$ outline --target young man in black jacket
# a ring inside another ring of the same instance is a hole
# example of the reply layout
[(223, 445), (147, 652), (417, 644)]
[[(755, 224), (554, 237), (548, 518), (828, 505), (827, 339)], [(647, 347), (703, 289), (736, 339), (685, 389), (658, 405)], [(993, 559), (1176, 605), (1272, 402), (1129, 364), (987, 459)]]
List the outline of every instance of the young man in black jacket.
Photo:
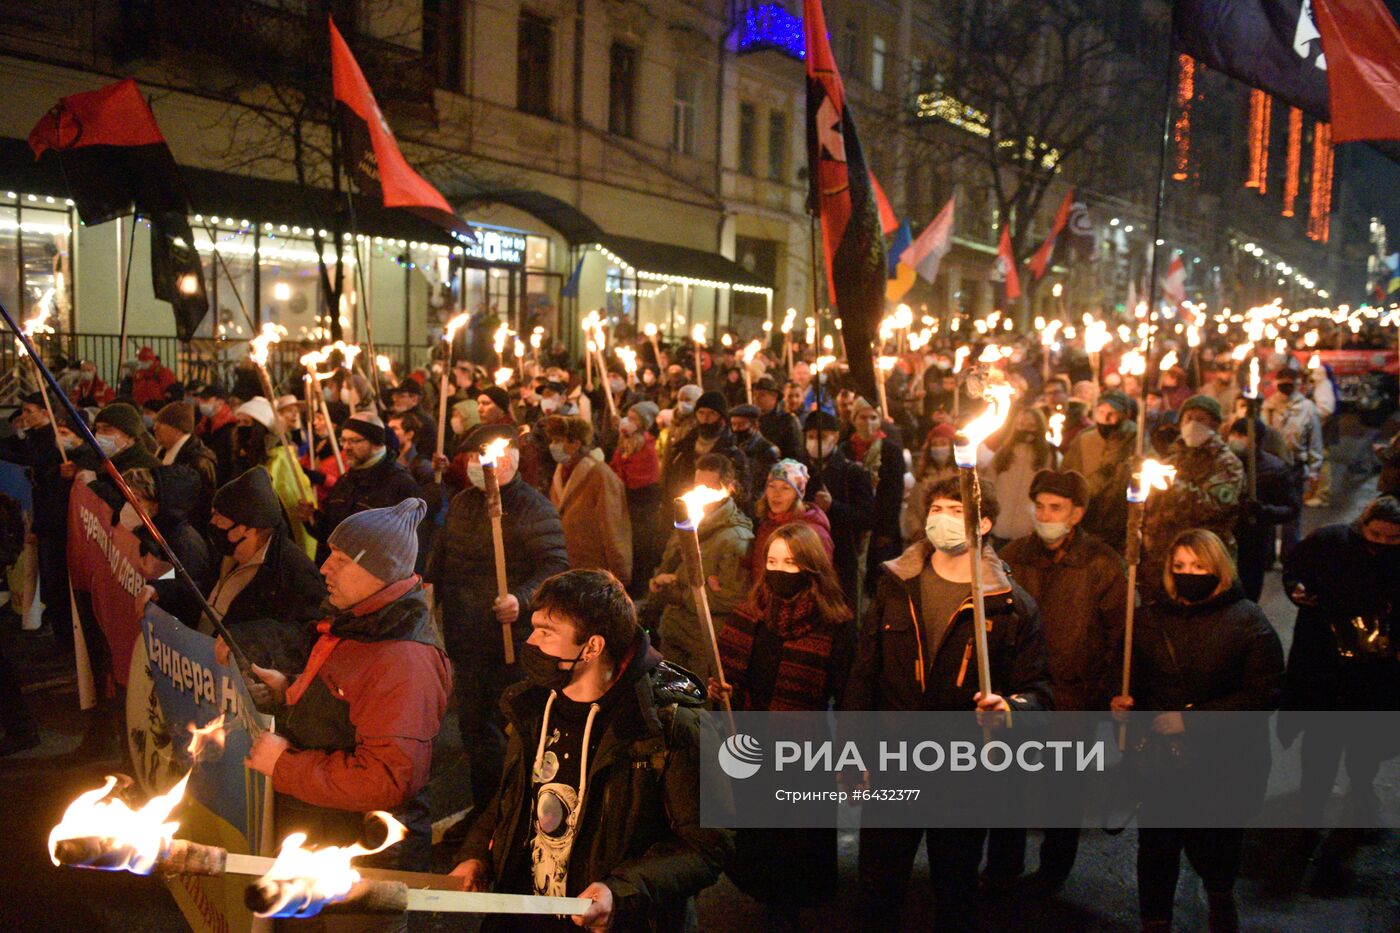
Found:
[[(841, 705), (848, 710), (1028, 710), (1051, 707), (1050, 674), (1036, 602), (1013, 581), (989, 544), (980, 556), (993, 694), (985, 697), (978, 692), (971, 589), (972, 559), (965, 531), (964, 504), (957, 478), (936, 485), (931, 491), (925, 541), (915, 542), (899, 558), (885, 562), (873, 601), (861, 622), (856, 660)], [(969, 930), (985, 831), (978, 829), (898, 828), (860, 831), (859, 875), (869, 920), (880, 930), (896, 926), (919, 842), (926, 836), (939, 930)], [(995, 498), (983, 488), (982, 535), (987, 535), (999, 511)]]
[(838, 448), (840, 425), (833, 414), (819, 409), (808, 414), (804, 422), (805, 452), (801, 461), (808, 467), (810, 477), (804, 499), (814, 503), (828, 515), (834, 547), (833, 563), (847, 601), (854, 612), (859, 606), (859, 569), (860, 553), (865, 534), (874, 528), (876, 516), (876, 501), (870, 474), (865, 467), (851, 461)]
[(1231, 423), (1226, 443), (1246, 467), (1246, 497), (1241, 500), (1239, 517), (1234, 527), (1238, 555), (1237, 564), (1241, 584), (1247, 597), (1254, 602), (1259, 602), (1266, 571), (1273, 564), (1277, 530), (1280, 526), (1297, 519), (1301, 509), (1301, 500), (1291, 467), (1262, 447), (1267, 429), (1261, 420), (1256, 419), (1253, 496), (1249, 495), (1249, 428), (1247, 419), (1241, 418)]
[[(583, 897), (594, 901), (579, 923), (589, 930), (631, 931), (696, 929), (693, 896), (716, 881), (734, 843), (728, 830), (702, 828), (699, 817), (699, 747), (704, 689), (692, 675), (661, 660), (636, 621), (635, 610), (620, 581), (605, 571), (578, 569), (546, 579), (535, 597), (531, 634), (520, 655), (527, 680), (508, 689), (502, 700), (512, 724), (504, 776), (498, 792), (471, 829), (454, 872), (468, 890)], [(577, 929), (570, 919), (492, 917), (482, 929), (544, 931)]]

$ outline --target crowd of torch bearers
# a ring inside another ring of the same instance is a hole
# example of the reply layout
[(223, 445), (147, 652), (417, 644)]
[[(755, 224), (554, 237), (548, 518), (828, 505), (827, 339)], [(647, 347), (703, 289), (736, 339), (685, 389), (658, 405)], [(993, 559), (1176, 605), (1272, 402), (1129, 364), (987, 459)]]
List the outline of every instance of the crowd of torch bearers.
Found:
[[(189, 773), (172, 788), (134, 811), (121, 795), (116, 777), (75, 799), (49, 837), (49, 852), (55, 865), (138, 873), (249, 876), (246, 903), (260, 917), (307, 917), (324, 909), (381, 912), (427, 911), (579, 915), (591, 904), (587, 899), (465, 892), (454, 877), (357, 867), (352, 860), (384, 850), (402, 838), (404, 828), (386, 813), (374, 814), (386, 827), (381, 845), (307, 848), (305, 834), (288, 834), (276, 859), (239, 853), (174, 837), (179, 825), (169, 818), (183, 798)], [(1249, 404), (1250, 451), (1247, 472), (1252, 496), (1255, 479), (1253, 421), (1259, 398), (1261, 348), (1292, 352), (1285, 334), (1299, 334), (1306, 349), (1318, 348), (1318, 330), (1300, 331), (1308, 322), (1325, 320), (1356, 333), (1367, 319), (1383, 326), (1400, 326), (1400, 312), (1366, 308), (1314, 309), (1290, 314), (1276, 302), (1238, 315), (1222, 314), (1218, 333), (1240, 325), (1248, 337), (1230, 355), (1249, 372), (1243, 394)], [(1012, 350), (988, 341), (972, 366), (966, 365), (973, 349), (965, 344), (952, 348), (953, 373), (985, 407), (958, 430), (954, 451), (964, 489), (968, 538), (976, 553), (982, 545), (977, 448), (1003, 426), (1012, 409), (1013, 389), (995, 368)], [(1084, 318), (1081, 337), (1098, 383), (1101, 353), (1116, 336), (1125, 347), (1117, 372), (1143, 379), (1158, 328), (1138, 306), (1136, 327)], [(1145, 405), (1139, 403), (1136, 463), (1128, 490), (1127, 570), (1129, 592), (1135, 587), (1146, 503), (1153, 490), (1166, 490), (1174, 472), (1170, 466), (1143, 456)], [(919, 330), (908, 306), (901, 306), (880, 325), (880, 346), (873, 348), (880, 411), (889, 417), (885, 381), (902, 357), (930, 347), (940, 324), (926, 315)], [(717, 637), (705, 590), (698, 529), (708, 507), (726, 494), (699, 486), (681, 497), (683, 549), (702, 625), (721, 671)], [(51, 332), (43, 308), (21, 328), (2, 306), (0, 314), (15, 333), (21, 357), (27, 359), (52, 419), (51, 389), (59, 395), (83, 439), (100, 455), (100, 449), (34, 350), (33, 336)], [(318, 410), (327, 424), (337, 463), (342, 460), (322, 390), (322, 366), (339, 354), (341, 366), (353, 370), (359, 347), (341, 342), (302, 355), (309, 421)], [(586, 381), (593, 383), (595, 368), (612, 416), (619, 413), (606, 373), (610, 332), (602, 315), (593, 311), (584, 321)], [(481, 455), (496, 561), (498, 595), (506, 595), (500, 495), (494, 467), (506, 444), (497, 441)], [(503, 325), (494, 337), (497, 385), (525, 375), (526, 342)], [(992, 694), (979, 560), (972, 560), (975, 645), (980, 693)], [(443, 337), (447, 350), (439, 388), (438, 450), (445, 441), (453, 343), (470, 316), (464, 313), (446, 322)], [(813, 367), (819, 393), (825, 390), (828, 370), (837, 364), (831, 333), (822, 342), (815, 319), (807, 319), (807, 348), (820, 352)], [(104, 455), (104, 468), (182, 578), (198, 592), (120, 475)], [(248, 351), (270, 400), (275, 397), (267, 365), (269, 349), (285, 332), (266, 324)], [(1073, 324), (1035, 320), (1049, 373), (1049, 352), (1077, 335)], [(763, 340), (754, 339), (739, 352), (747, 398), (752, 398), (752, 365), (772, 336), (773, 322), (765, 323)], [(1134, 599), (1126, 604), (1122, 694), (1130, 693)], [(189, 753), (197, 765), (202, 744), (221, 744), (222, 719), (193, 731)], [(793, 367), (795, 310), (789, 309), (780, 326), (782, 360)], [(980, 340), (1010, 329), (1013, 321), (996, 313), (971, 325)], [(639, 366), (635, 347), (612, 347), (632, 386)], [(208, 603), (204, 608), (244, 672), (249, 664)], [(697, 323), (690, 333), (697, 370), (707, 350), (707, 327)], [(263, 729), (244, 690), (238, 715), (253, 735)], [(1047, 439), (1058, 448), (1064, 425), (1063, 413), (1051, 416)], [(648, 324), (643, 332), (658, 363), (663, 359), (656, 326)], [(1191, 324), (1183, 329), (1193, 357), (1201, 342), (1201, 328)], [(537, 327), (529, 339), (537, 372), (543, 332)], [(506, 663), (514, 661), (510, 626), (501, 627)], [(374, 362), (386, 379), (394, 380), (391, 362), (381, 355)], [(1158, 360), (1159, 372), (1177, 364), (1174, 351)], [(506, 366), (506, 343), (514, 336), (514, 369)], [(287, 456), (295, 456), (282, 431), (275, 432)], [(949, 322), (950, 336), (963, 329), (960, 318)], [(1320, 358), (1313, 352), (1307, 367), (1316, 370)], [(734, 729), (728, 700), (722, 705)]]

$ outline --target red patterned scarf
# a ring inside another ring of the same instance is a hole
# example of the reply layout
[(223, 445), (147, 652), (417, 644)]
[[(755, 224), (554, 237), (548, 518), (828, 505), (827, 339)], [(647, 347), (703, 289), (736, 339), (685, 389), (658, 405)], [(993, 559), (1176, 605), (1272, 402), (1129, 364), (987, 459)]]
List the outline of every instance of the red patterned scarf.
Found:
[(776, 679), (767, 709), (771, 711), (804, 711), (825, 709), (827, 696), (827, 671), (833, 645), (831, 626), (824, 624), (810, 590), (788, 601), (772, 598), (761, 588), (754, 598), (738, 608), (718, 635), (718, 640), (726, 680), (734, 687), (733, 704), (736, 709), (751, 709), (746, 676), (757, 632), (766, 625), (783, 641)]

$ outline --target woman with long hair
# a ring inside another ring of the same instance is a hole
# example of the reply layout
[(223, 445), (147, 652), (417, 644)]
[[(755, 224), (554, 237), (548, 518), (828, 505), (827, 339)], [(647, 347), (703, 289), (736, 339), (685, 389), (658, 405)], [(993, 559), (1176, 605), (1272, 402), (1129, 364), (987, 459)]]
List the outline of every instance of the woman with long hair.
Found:
[(1030, 534), (1033, 530), (1033, 514), (1029, 504), (1029, 491), (1033, 476), (1042, 469), (1054, 469), (1055, 452), (1046, 437), (1047, 427), (1044, 416), (1036, 408), (1022, 408), (1010, 421), (1001, 443), (991, 461), (990, 481), (999, 502), (1015, 505), (1003, 509), (992, 530), (992, 536), (998, 548), (1007, 542)]
[[(1110, 705), (1121, 721), (1131, 709), (1155, 712), (1132, 748), (1167, 742), (1177, 763), (1172, 773), (1155, 773), (1143, 793), (1137, 864), (1140, 913), (1145, 931), (1169, 932), (1182, 851), (1201, 878), (1208, 897), (1210, 930), (1238, 930), (1239, 924), (1234, 889), (1239, 867), (1243, 829), (1263, 803), (1270, 765), (1270, 739), (1265, 718), (1237, 723), (1195, 718), (1198, 712), (1277, 709), (1282, 694), (1284, 666), (1280, 640), (1259, 606), (1245, 597), (1232, 559), (1220, 538), (1206, 529), (1188, 529), (1173, 539), (1163, 573), (1164, 599), (1144, 609), (1133, 642), (1132, 681), (1134, 696), (1116, 696)], [(1184, 828), (1168, 815), (1186, 808), (1203, 828)]]
[[(736, 711), (824, 711), (841, 696), (855, 651), (852, 617), (825, 546), (810, 526), (793, 521), (774, 530), (763, 553), (763, 574), (718, 636), (724, 679), (709, 678), (709, 694), (716, 703), (727, 696)], [(726, 870), (738, 888), (769, 907), (769, 929), (797, 929), (799, 907), (818, 904), (834, 895), (837, 882), (837, 850), (835, 829), (738, 830), (735, 854)]]

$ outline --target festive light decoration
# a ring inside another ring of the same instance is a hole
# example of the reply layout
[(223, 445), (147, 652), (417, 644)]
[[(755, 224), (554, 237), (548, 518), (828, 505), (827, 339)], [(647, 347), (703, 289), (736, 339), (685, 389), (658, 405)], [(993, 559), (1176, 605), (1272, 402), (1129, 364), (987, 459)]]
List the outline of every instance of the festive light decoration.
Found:
[(915, 117), (924, 120), (935, 119), (943, 121), (977, 136), (984, 138), (990, 136), (991, 130), (988, 114), (940, 91), (931, 91), (917, 95), (914, 103)]
[(1285, 187), (1284, 186), (1282, 216), (1287, 217), (1294, 217), (1294, 207), (1299, 188), (1302, 124), (1302, 111), (1296, 107), (1291, 107), (1289, 111), (1289, 119)]
[(736, 52), (740, 53), (767, 50), (774, 50), (798, 60), (805, 60), (805, 39), (803, 19), (792, 14), (780, 3), (755, 3), (745, 10), (736, 41)]
[(1250, 157), (1249, 162), (1249, 174), (1245, 182), (1245, 187), (1257, 189), (1261, 195), (1267, 193), (1267, 181), (1272, 98), (1265, 92), (1258, 89), (1252, 89), (1250, 101), (1250, 116), (1248, 140)]
[(1191, 117), (1192, 105), (1194, 100), (1196, 63), (1190, 55), (1180, 54), (1178, 58), (1178, 81), (1176, 95), (1176, 110), (1177, 114), (1173, 130), (1173, 138), (1175, 146), (1173, 180), (1178, 181), (1186, 181), (1189, 176)]
[(677, 285), (683, 285), (721, 289), (729, 289), (736, 292), (771, 295), (773, 290), (768, 287), (672, 275), (636, 269), (622, 258), (601, 244), (593, 244), (593, 248), (604, 255), (613, 264), (628, 272), (633, 273), (640, 279)]
[(1308, 238), (1325, 244), (1329, 239), (1334, 160), (1331, 127), (1329, 123), (1317, 123), (1314, 129), (1314, 136), (1309, 223), (1307, 231)]

